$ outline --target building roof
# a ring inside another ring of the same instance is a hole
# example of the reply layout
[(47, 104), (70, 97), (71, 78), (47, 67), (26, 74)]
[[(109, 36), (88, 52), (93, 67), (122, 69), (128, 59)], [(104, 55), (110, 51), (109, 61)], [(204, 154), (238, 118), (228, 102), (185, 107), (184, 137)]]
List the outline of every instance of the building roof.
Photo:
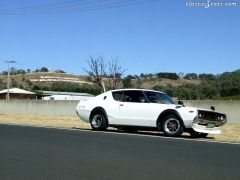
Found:
[(44, 96), (59, 95), (63, 95), (78, 96), (83, 96), (92, 97), (93, 95), (86, 93), (82, 93), (68, 92), (53, 91), (39, 91), (38, 94), (40, 94)]
[[(35, 94), (35, 93), (21, 89), (17, 88), (11, 88), (10, 90), (9, 88), (9, 93), (14, 94)], [(4, 94), (8, 92), (8, 89), (3, 89), (5, 90), (1, 90), (0, 93), (0, 94)]]

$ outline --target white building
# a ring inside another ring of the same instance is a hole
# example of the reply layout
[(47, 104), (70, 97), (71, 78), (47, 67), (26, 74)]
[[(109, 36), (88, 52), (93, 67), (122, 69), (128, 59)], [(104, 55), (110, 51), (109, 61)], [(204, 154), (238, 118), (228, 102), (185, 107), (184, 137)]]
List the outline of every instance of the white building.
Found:
[(67, 92), (63, 92), (47, 91), (42, 91), (41, 93), (43, 101), (44, 100), (86, 100), (91, 98), (94, 97), (93, 95), (85, 93), (79, 93)]

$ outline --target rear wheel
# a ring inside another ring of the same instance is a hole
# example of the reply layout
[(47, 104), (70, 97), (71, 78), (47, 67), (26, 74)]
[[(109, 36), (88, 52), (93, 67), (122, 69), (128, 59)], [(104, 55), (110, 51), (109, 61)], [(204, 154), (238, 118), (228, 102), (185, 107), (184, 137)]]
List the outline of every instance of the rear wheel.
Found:
[(105, 116), (102, 112), (98, 111), (99, 112), (95, 112), (91, 117), (90, 123), (93, 130), (102, 131), (106, 130), (107, 128), (107, 120)]
[(162, 129), (165, 135), (167, 136), (174, 137), (181, 136), (182, 132), (183, 134), (184, 128), (181, 121), (176, 117), (177, 116), (172, 114), (167, 116), (163, 119), (162, 124)]

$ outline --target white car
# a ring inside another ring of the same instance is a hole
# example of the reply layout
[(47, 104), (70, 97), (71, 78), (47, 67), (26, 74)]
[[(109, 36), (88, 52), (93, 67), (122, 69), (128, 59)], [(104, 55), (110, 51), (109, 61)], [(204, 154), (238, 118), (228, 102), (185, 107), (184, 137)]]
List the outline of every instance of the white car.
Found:
[(194, 137), (205, 137), (209, 134), (220, 134), (221, 132), (219, 126), (226, 124), (226, 115), (222, 113), (216, 112), (214, 107), (210, 110), (202, 109), (191, 107), (185, 107), (182, 102), (176, 103), (165, 93), (157, 91), (142, 89), (120, 89), (106, 92), (88, 100), (79, 102), (76, 109), (78, 116), (83, 120), (90, 123), (93, 130), (106, 130), (109, 126), (127, 131), (148, 130), (158, 130), (163, 132), (167, 136), (179, 136), (184, 132), (189, 132)]

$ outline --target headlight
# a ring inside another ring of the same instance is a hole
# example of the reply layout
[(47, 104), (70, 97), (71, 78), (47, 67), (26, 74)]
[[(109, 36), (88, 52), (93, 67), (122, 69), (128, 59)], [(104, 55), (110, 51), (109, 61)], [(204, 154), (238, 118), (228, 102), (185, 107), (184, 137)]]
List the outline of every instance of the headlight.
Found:
[(220, 115), (218, 117), (217, 115), (217, 120), (224, 120), (226, 118), (224, 116)]
[(202, 113), (198, 113), (198, 116), (199, 118), (203, 118), (203, 114)]

